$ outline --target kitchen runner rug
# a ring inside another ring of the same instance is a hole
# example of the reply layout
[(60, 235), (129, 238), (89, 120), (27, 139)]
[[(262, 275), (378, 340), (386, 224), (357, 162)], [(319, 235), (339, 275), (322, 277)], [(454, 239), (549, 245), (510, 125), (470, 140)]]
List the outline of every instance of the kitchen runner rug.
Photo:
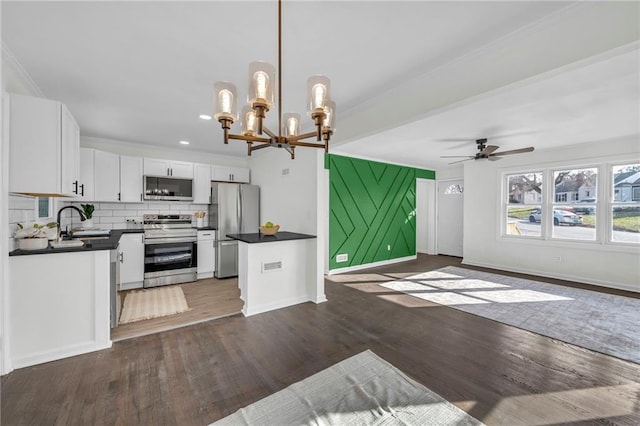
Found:
[(149, 319), (171, 315), (183, 312), (190, 310), (183, 292), (182, 288), (177, 286), (164, 287), (131, 292), (126, 295), (120, 319), (119, 324), (124, 324)]
[(411, 379), (395, 367), (370, 351), (366, 350), (250, 405), (212, 424), (215, 425), (364, 425), (483, 425), (479, 421), (419, 383)]
[(425, 300), (450, 307), (543, 335), (581, 347), (640, 364), (640, 299), (563, 286), (450, 266), (433, 271), (418, 274), (394, 281), (385, 282), (378, 285)]

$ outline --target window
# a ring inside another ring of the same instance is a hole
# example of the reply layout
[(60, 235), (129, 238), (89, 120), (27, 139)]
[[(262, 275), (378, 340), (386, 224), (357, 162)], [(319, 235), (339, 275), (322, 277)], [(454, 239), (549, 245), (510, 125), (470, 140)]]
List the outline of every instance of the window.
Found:
[(584, 168), (582, 169), (567, 169), (554, 172), (554, 198), (555, 202), (552, 207), (553, 214), (552, 225), (552, 234), (554, 238), (596, 241), (596, 222), (595, 205), (596, 199), (590, 196), (596, 193), (598, 172), (598, 168)]
[(37, 215), (36, 215), (38, 219), (43, 218), (49, 218), (53, 217), (53, 203), (51, 198), (47, 197), (36, 197), (36, 205)]
[(621, 164), (603, 164), (599, 166), (556, 169), (545, 169), (533, 172), (511, 172), (503, 174), (502, 212), (504, 216), (501, 229), (502, 236), (527, 237), (537, 239), (624, 245), (629, 244), (640, 245), (640, 161)]
[(540, 216), (541, 218), (542, 187), (543, 177), (542, 172), (532, 172), (530, 173), (524, 173), (507, 175), (505, 184), (506, 192), (505, 196), (506, 208), (506, 235), (519, 235), (541, 237)]
[(463, 194), (463, 186), (459, 184), (453, 184), (446, 188), (446, 189), (444, 193), (446, 195)]
[(640, 163), (615, 166), (612, 169), (612, 200), (610, 213), (611, 215), (611, 240), (615, 242), (632, 243), (640, 243)]

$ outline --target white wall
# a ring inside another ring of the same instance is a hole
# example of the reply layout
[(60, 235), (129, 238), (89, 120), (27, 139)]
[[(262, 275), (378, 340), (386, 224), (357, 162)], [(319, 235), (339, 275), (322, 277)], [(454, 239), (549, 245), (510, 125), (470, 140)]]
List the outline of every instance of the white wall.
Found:
[[(309, 245), (307, 256), (307, 286), (309, 294), (315, 294), (315, 303), (325, 302), (323, 273), (325, 265), (324, 258), (326, 243), (326, 217), (329, 207), (323, 207), (328, 192), (325, 188), (329, 176), (323, 168), (323, 151), (311, 148), (296, 148), (296, 160), (291, 160), (288, 152), (282, 149), (267, 148), (253, 153), (249, 161), (252, 183), (260, 186), (260, 220), (263, 225), (267, 220), (280, 225), (280, 230), (316, 235), (315, 245)], [(324, 216), (319, 217), (318, 212)]]
[[(541, 151), (504, 158), (497, 162), (479, 161), (466, 162), (464, 170), (464, 194), (465, 200), (464, 223), (464, 263), (594, 284), (609, 287), (640, 291), (640, 247), (624, 247), (602, 243), (520, 239), (500, 237), (501, 215), (501, 174), (505, 172), (533, 170), (543, 167), (595, 165), (611, 161), (640, 162), (640, 146), (637, 136), (624, 139), (572, 146), (560, 149)], [(561, 256), (562, 262), (555, 262), (556, 256)]]
[(251, 173), (251, 182), (260, 186), (260, 220), (263, 225), (267, 220), (280, 225), (280, 231), (288, 231), (315, 235), (317, 230), (317, 166), (316, 162), (317, 150), (312, 148), (296, 148), (296, 160), (291, 160), (288, 152), (283, 149), (269, 148), (252, 153), (249, 162)]
[[(1, 139), (0, 150), (0, 252), (1, 259), (0, 286), (1, 300), (0, 305), (0, 374), (8, 374), (12, 368), (9, 353), (8, 327), (10, 311), (8, 301), (10, 296), (9, 287), (9, 269), (8, 252), (12, 250), (13, 240), (10, 236), (9, 229), (10, 213), (9, 209), (15, 200), (8, 195), (9, 142), (8, 135), (8, 129), (6, 125), (7, 111), (5, 111), (6, 92), (37, 96), (41, 96), (41, 91), (7, 48), (2, 44), (2, 57), (0, 73), (0, 81), (2, 113), (0, 115), (0, 135)], [(21, 199), (18, 204), (22, 203)]]

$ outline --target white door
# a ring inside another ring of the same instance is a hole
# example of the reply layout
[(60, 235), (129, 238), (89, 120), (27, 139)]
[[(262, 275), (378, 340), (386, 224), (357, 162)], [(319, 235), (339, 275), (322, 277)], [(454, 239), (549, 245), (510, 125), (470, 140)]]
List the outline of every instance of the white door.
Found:
[(463, 180), (438, 181), (438, 191), (437, 248), (438, 254), (448, 255), (462, 257), (463, 253)]

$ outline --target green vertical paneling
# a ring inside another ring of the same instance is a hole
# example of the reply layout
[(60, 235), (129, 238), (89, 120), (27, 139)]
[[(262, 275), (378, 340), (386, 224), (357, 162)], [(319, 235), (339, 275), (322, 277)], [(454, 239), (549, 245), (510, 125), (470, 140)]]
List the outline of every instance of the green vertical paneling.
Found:
[[(435, 179), (435, 172), (388, 164), (328, 154), (325, 158), (325, 167), (330, 170), (330, 212), (329, 235), (330, 269), (342, 268), (409, 256), (416, 254), (415, 209), (415, 177)], [(336, 262), (337, 254), (348, 254), (348, 262)]]

